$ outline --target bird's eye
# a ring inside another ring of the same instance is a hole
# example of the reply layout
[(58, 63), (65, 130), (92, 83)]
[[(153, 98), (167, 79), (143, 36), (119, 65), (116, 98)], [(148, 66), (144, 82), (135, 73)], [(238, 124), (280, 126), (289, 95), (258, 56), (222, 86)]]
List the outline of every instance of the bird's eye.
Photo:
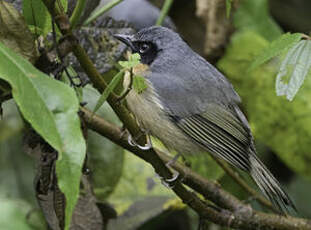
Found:
[(146, 43), (141, 43), (139, 47), (139, 52), (140, 54), (144, 54), (144, 53), (148, 52), (149, 48), (150, 50), (150, 45)]

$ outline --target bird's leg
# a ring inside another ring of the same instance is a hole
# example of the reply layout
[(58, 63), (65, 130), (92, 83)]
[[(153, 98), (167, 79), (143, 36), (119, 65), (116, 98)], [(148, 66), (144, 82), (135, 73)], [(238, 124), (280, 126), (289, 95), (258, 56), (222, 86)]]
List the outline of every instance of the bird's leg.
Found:
[[(152, 148), (153, 148), (151, 138), (148, 130), (143, 130), (142, 128), (142, 133), (141, 133), (136, 137), (133, 139), (132, 135), (129, 132), (128, 139), (128, 143), (132, 146), (137, 146), (139, 149), (144, 150), (148, 150)], [(137, 143), (136, 140), (138, 140), (142, 135), (146, 135), (147, 137), (147, 142), (145, 146), (142, 146)]]
[(173, 157), (175, 158), (173, 158), (165, 164), (170, 170), (171, 172), (172, 170), (173, 174), (172, 178), (166, 179), (162, 177), (157, 174), (156, 175), (159, 179), (160, 177), (161, 182), (165, 187), (169, 188), (173, 188), (174, 186), (175, 185), (171, 185), (171, 183), (176, 181), (179, 175), (179, 172), (172, 168), (171, 165), (173, 165), (178, 159), (181, 155), (180, 153), (177, 154)]
[(171, 159), (171, 160), (166, 163), (166, 167), (168, 167), (173, 173), (173, 174), (172, 178), (171, 178), (164, 180), (169, 183), (172, 182), (173, 182), (178, 178), (179, 174), (180, 173), (171, 167), (174, 163), (175, 165), (175, 163), (181, 155), (180, 153), (179, 153), (175, 155), (174, 158)]

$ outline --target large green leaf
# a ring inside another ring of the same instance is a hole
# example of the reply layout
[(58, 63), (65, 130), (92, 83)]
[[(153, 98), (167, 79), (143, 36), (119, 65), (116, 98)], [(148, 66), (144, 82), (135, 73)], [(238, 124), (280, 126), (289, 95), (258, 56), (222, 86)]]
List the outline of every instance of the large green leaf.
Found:
[(269, 45), (268, 41), (258, 34), (253, 32), (245, 31), (234, 35), (231, 43), (228, 47), (225, 55), (221, 60), (218, 65), (221, 69), (231, 81), (242, 98), (242, 103), (246, 110), (255, 138), (268, 146), (293, 170), (311, 179), (311, 170), (309, 162), (311, 161), (310, 147), (311, 131), (311, 106), (310, 102), (311, 92), (311, 78), (307, 77), (299, 92), (296, 96), (294, 101), (290, 102), (284, 98), (275, 96), (275, 80), (278, 70), (278, 59), (275, 59), (271, 62), (261, 66), (250, 73), (247, 71), (253, 58)]
[(260, 53), (254, 60), (249, 68), (249, 70), (255, 69), (256, 68), (262, 64), (263, 64), (272, 58), (277, 56), (285, 52), (290, 48), (299, 42), (302, 36), (303, 35), (299, 33), (289, 34), (291, 33), (286, 33), (281, 36), (277, 39), (270, 43), (271, 44), (260, 52)]
[(72, 212), (79, 195), (79, 186), (82, 166), (86, 149), (85, 142), (80, 127), (80, 122), (77, 113), (79, 106), (79, 102), (73, 89), (62, 83), (50, 78), (36, 69), (27, 61), (0, 43), (0, 78), (6, 81), (11, 85), (13, 97), (24, 117), (32, 126), (51, 146), (57, 150), (59, 155), (56, 165), (56, 170), (59, 186), (66, 197), (66, 228), (68, 229)]
[(268, 0), (242, 0), (237, 10), (234, 15), (234, 25), (240, 30), (251, 30), (257, 32), (269, 41), (276, 39), (282, 34), (282, 29), (278, 26), (270, 15), (268, 7)]
[(306, 76), (310, 72), (311, 64), (311, 40), (302, 40), (290, 49), (282, 63), (279, 70), (276, 81), (276, 91), (278, 96), (286, 95), (286, 98), (291, 101), (294, 97), (300, 88), (304, 81)]
[[(25, 18), (28, 25), (32, 25), (41, 29), (37, 32), (42, 32), (43, 35), (45, 35), (52, 30), (52, 22), (51, 17), (49, 13), (42, 0), (24, 0), (22, 1), (23, 5), (23, 14)], [(65, 0), (61, 0), (62, 5), (65, 11), (66, 11), (67, 7), (67, 1)], [(55, 1), (57, 5), (57, 3), (59, 1)]]

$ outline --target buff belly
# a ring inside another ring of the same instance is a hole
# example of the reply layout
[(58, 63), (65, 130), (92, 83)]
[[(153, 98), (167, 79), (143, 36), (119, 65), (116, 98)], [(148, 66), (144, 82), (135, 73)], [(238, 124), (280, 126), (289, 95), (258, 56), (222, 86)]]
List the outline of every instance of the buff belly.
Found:
[(140, 127), (149, 132), (153, 136), (159, 139), (168, 149), (177, 151), (177, 153), (186, 154), (193, 154), (204, 151), (200, 146), (195, 143), (188, 137), (172, 122), (164, 111), (162, 105), (155, 92), (150, 84), (149, 80), (146, 80), (148, 87), (146, 90), (139, 94), (134, 91), (136, 90), (131, 90), (126, 98), (128, 107), (135, 116), (138, 122)]

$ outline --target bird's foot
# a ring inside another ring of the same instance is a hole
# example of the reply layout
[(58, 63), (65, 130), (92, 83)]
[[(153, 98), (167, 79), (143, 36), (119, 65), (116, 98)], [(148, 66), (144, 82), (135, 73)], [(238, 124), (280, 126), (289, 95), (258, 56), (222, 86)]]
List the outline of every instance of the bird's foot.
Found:
[(172, 165), (176, 162), (180, 155), (181, 154), (177, 154), (176, 156), (165, 164), (170, 170), (173, 174), (171, 178), (167, 178), (167, 179), (162, 177), (157, 174), (157, 177), (160, 178), (161, 182), (165, 187), (170, 188), (170, 189), (174, 187), (174, 184), (173, 184), (178, 178), (180, 174), (180, 173), (173, 168), (172, 169)]
[[(152, 148), (153, 148), (151, 138), (148, 131), (143, 131), (143, 132), (144, 133), (139, 135), (139, 136), (133, 139), (132, 135), (130, 133), (128, 136), (128, 142), (131, 146), (135, 146), (142, 150), (148, 150)], [(147, 143), (143, 146), (140, 145), (135, 141), (140, 138), (141, 135), (145, 134), (144, 135), (148, 136), (147, 137)]]
[(169, 161), (165, 164), (167, 168), (168, 167), (173, 173), (173, 174), (172, 178), (166, 179), (166, 182), (170, 182), (169, 183), (173, 182), (178, 178), (179, 174), (179, 172), (175, 170), (172, 166), (177, 161), (180, 156), (179, 152), (178, 154), (174, 156), (174, 158)]

